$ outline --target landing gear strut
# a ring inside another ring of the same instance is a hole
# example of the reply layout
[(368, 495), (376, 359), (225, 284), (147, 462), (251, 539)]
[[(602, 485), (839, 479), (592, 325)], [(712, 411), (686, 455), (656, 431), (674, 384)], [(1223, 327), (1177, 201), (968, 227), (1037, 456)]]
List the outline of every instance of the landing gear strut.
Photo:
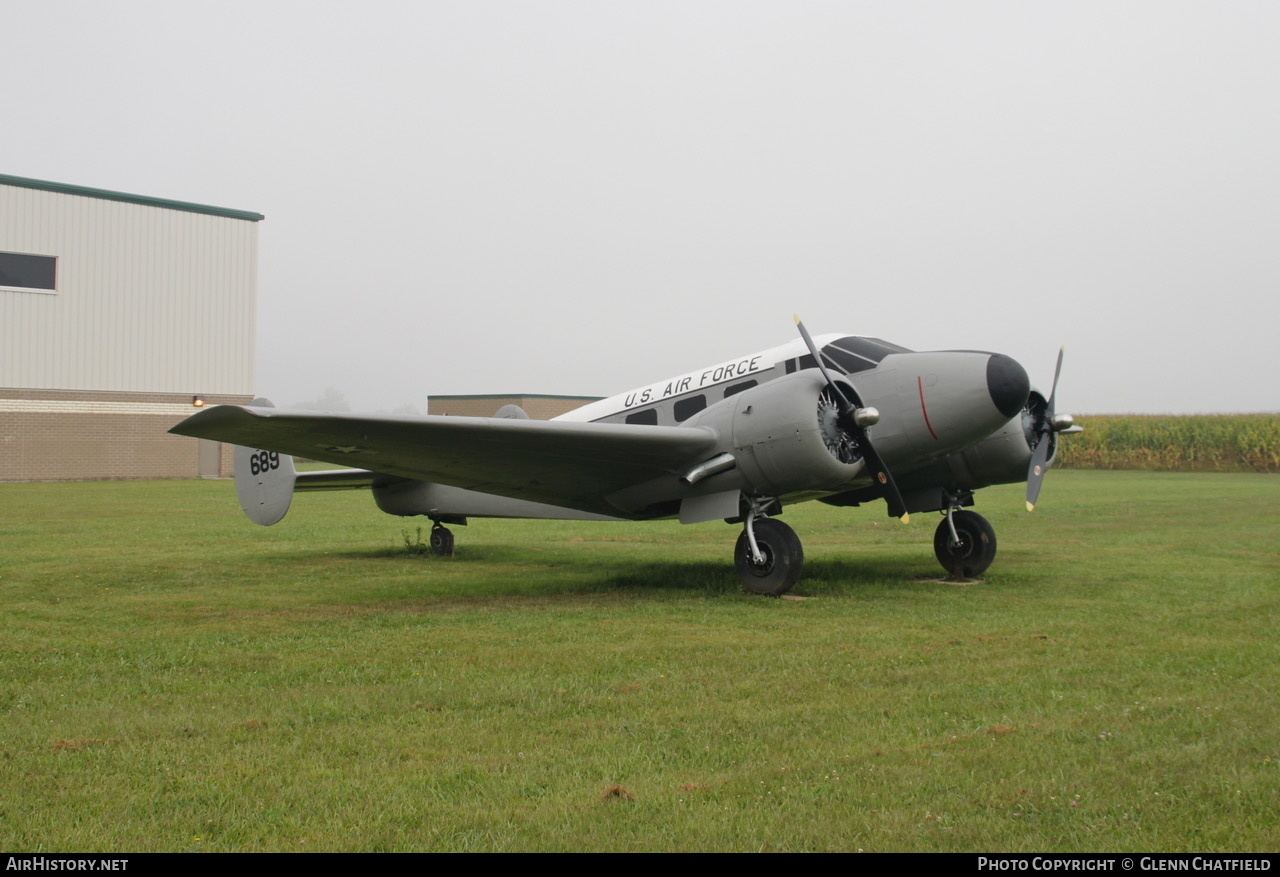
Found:
[(747, 515), (744, 528), (737, 541), (735, 549), (735, 565), (745, 589), (751, 593), (768, 596), (779, 596), (789, 591), (800, 578), (803, 566), (803, 552), (800, 540), (789, 526), (775, 519), (757, 518), (754, 507)]
[(437, 520), (433, 524), (429, 537), (429, 545), (432, 553), (437, 556), (450, 557), (454, 555), (454, 536), (450, 530), (445, 527)]
[(954, 577), (960, 579), (977, 577), (989, 567), (996, 555), (996, 537), (993, 529), (985, 517), (973, 512), (950, 507), (935, 532), (934, 541), (935, 554), (941, 565)]

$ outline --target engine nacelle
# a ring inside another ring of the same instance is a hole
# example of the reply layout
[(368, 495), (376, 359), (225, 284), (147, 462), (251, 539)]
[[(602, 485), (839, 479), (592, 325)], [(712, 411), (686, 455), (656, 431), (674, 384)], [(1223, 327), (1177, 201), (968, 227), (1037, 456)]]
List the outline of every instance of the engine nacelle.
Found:
[[(783, 497), (799, 493), (838, 491), (856, 482), (866, 469), (860, 456), (852, 462), (844, 463), (828, 444), (839, 437), (833, 422), (825, 424), (819, 410), (826, 383), (817, 370), (804, 370), (778, 378), (733, 396), (691, 418), (685, 425), (712, 428), (731, 439), (737, 479), (747, 494)], [(854, 395), (848, 384), (842, 384), (847, 394)]]
[(945, 462), (950, 476), (951, 486), (967, 490), (973, 490), (994, 484), (1025, 482), (1032, 453), (1026, 438), (1020, 417), (1016, 417), (997, 432), (975, 445), (946, 458)]
[[(1027, 472), (1038, 436), (1036, 429), (1037, 419), (1044, 417), (1045, 399), (1037, 392), (1031, 392), (1026, 409), (999, 430), (981, 442), (947, 458), (947, 464), (956, 486), (971, 490), (994, 484), (1017, 483), (1027, 480)], [(1055, 460), (1057, 448), (1057, 436), (1055, 431), (1049, 431), (1043, 440), (1052, 442), (1046, 468)]]

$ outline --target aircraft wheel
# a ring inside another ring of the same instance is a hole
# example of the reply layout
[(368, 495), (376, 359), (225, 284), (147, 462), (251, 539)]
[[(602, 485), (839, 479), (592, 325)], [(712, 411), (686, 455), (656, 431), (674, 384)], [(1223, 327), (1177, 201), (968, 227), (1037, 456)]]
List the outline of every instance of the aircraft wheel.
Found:
[(454, 537), (451, 531), (437, 523), (430, 532), (429, 543), (432, 553), (437, 556), (450, 557), (454, 555)]
[(935, 532), (934, 543), (935, 553), (941, 565), (956, 578), (970, 578), (978, 576), (990, 566), (996, 555), (996, 539), (994, 531), (989, 522), (982, 515), (968, 511), (960, 510), (953, 513), (955, 528), (960, 541), (958, 545), (951, 545), (951, 531), (945, 516)]
[(803, 552), (801, 542), (795, 533), (788, 525), (773, 519), (761, 519), (754, 523), (754, 535), (764, 562), (758, 565), (752, 560), (750, 545), (745, 529), (738, 538), (735, 550), (735, 565), (745, 589), (751, 593), (768, 596), (779, 596), (791, 589), (800, 578), (803, 565)]

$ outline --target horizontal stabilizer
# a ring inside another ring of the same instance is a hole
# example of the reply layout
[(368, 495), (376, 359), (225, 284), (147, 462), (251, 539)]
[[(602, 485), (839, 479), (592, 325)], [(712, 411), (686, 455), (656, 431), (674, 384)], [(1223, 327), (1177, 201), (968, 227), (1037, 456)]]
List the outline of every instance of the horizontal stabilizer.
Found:
[(366, 489), (385, 482), (396, 482), (402, 480), (363, 469), (330, 469), (297, 473), (294, 491), (315, 490)]

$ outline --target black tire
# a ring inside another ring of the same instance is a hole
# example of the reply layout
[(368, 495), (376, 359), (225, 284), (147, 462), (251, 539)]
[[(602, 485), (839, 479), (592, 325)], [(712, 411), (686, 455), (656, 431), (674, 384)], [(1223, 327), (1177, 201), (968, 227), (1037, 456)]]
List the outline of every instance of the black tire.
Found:
[(432, 553), (437, 556), (450, 557), (454, 555), (454, 537), (451, 531), (444, 527), (437, 525), (430, 531), (429, 543)]
[(790, 590), (800, 579), (803, 566), (803, 550), (800, 540), (792, 529), (782, 522), (772, 519), (762, 519), (754, 522), (754, 535), (760, 552), (764, 557), (764, 563), (757, 565), (752, 560), (749, 542), (745, 530), (739, 536), (735, 549), (735, 564), (745, 590), (751, 593), (768, 596), (779, 596)]
[(961, 510), (953, 513), (953, 519), (960, 544), (955, 546), (951, 545), (951, 531), (945, 516), (936, 530), (934, 540), (935, 553), (939, 562), (954, 578), (971, 578), (981, 575), (995, 559), (997, 545), (994, 530), (984, 517), (974, 512)]

